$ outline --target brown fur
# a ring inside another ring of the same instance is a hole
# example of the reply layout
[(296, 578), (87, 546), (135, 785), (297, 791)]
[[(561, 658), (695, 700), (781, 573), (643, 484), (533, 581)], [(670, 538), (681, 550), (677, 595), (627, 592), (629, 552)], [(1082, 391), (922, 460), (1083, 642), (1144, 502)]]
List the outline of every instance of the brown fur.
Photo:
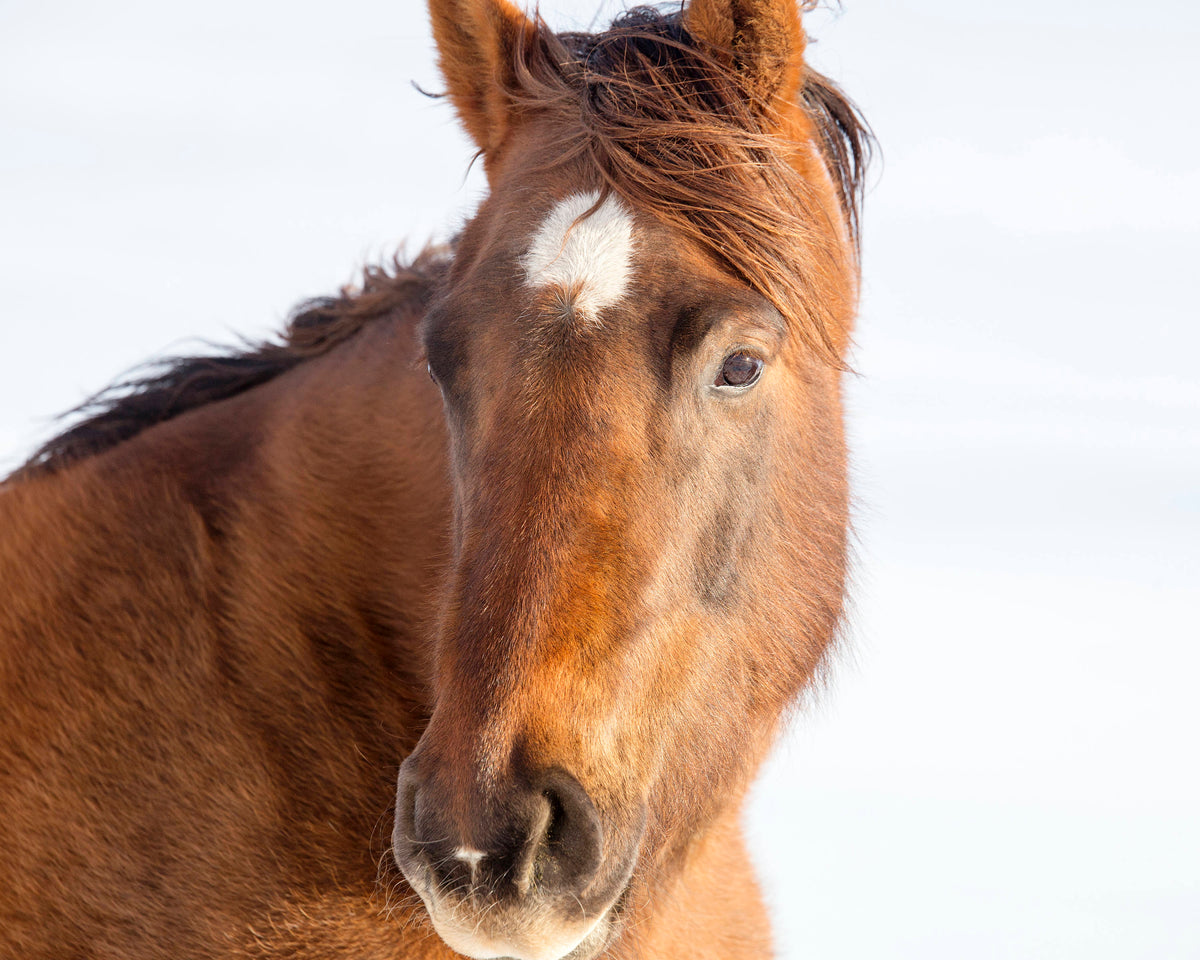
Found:
[[(565, 769), (586, 789), (604, 824), (609, 857), (636, 842), (636, 867), (618, 902), (606, 958), (764, 957), (770, 936), (737, 824), (742, 798), (786, 708), (819, 667), (841, 618), (847, 516), (838, 378), (855, 300), (857, 200), (867, 139), (854, 111), (830, 83), (805, 68), (799, 20), (787, 2), (695, 0), (685, 21), (637, 12), (597, 39), (553, 35), (500, 0), (433, 0), (432, 14), (451, 97), (484, 154), (493, 193), (449, 254), (366, 279), (362, 290), (302, 309), (281, 342), (231, 356), (180, 361), (105, 398), (0, 489), (0, 957), (450, 958), (388, 849), (397, 766), (416, 754), (446, 797), (447, 815), (468, 837), (482, 808), (524, 770)], [(540, 316), (513, 280), (513, 263), (553, 199), (585, 189), (612, 190), (636, 214), (641, 247), (634, 292), (594, 330)], [(736, 403), (712, 404), (694, 391), (731, 344), (750, 345), (768, 359), (762, 382)], [(424, 372), (428, 357), (446, 400)]]

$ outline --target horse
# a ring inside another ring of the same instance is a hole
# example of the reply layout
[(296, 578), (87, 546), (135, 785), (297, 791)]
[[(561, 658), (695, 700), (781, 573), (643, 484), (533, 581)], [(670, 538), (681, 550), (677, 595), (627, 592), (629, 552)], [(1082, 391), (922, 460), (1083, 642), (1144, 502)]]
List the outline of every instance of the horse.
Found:
[(632, 9), (598, 33), (557, 33), (504, 0), (429, 0), (447, 96), (480, 153), (490, 192), (457, 238), (408, 262), (367, 269), (359, 285), (297, 308), (279, 339), (148, 368), (103, 395), (0, 485), (0, 956), (19, 958), (355, 958), (359, 960), (755, 958), (771, 954), (770, 928), (739, 825), (744, 797), (789, 708), (827, 662), (844, 614), (849, 502), (840, 396), (857, 297), (859, 210), (870, 131), (838, 87), (808, 66), (796, 0), (694, 0), (678, 10)]

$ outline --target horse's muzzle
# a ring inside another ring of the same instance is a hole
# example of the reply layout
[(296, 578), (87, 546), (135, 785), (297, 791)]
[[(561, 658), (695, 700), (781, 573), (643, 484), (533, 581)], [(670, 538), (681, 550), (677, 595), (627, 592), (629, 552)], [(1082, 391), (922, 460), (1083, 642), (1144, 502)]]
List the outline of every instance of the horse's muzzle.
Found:
[(583, 785), (562, 770), (547, 770), (482, 797), (456, 795), (444, 787), (435, 767), (426, 775), (416, 754), (404, 762), (399, 774), (393, 848), (396, 861), (408, 882), (421, 897), (439, 934), (455, 951), (476, 959), (503, 957), (524, 960), (585, 960), (602, 950), (613, 930), (613, 907), (629, 883), (644, 822), (623, 842), (607, 843), (601, 817)]

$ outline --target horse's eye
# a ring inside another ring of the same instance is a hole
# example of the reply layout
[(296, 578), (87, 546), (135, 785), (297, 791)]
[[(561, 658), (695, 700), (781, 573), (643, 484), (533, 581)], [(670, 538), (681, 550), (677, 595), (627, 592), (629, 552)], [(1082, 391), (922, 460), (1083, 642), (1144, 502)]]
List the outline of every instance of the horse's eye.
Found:
[(726, 358), (715, 383), (716, 387), (747, 387), (755, 383), (761, 374), (763, 362), (760, 358), (744, 353), (734, 353)]
[(434, 384), (438, 383), (437, 379), (433, 372), (431, 365), (427, 361), (426, 365), (426, 369), (429, 377)]

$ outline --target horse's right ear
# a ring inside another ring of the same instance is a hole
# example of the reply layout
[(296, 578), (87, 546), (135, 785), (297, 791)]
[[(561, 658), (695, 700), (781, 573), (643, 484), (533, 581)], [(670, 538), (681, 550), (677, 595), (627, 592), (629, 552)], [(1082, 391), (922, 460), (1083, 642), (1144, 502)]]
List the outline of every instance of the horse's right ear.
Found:
[(536, 42), (537, 29), (534, 23), (507, 0), (429, 0), (429, 7), (440, 67), (448, 87), (449, 95), (465, 128), (487, 159), (501, 143), (512, 122), (513, 105), (509, 93), (515, 87), (515, 64), (518, 47)]

